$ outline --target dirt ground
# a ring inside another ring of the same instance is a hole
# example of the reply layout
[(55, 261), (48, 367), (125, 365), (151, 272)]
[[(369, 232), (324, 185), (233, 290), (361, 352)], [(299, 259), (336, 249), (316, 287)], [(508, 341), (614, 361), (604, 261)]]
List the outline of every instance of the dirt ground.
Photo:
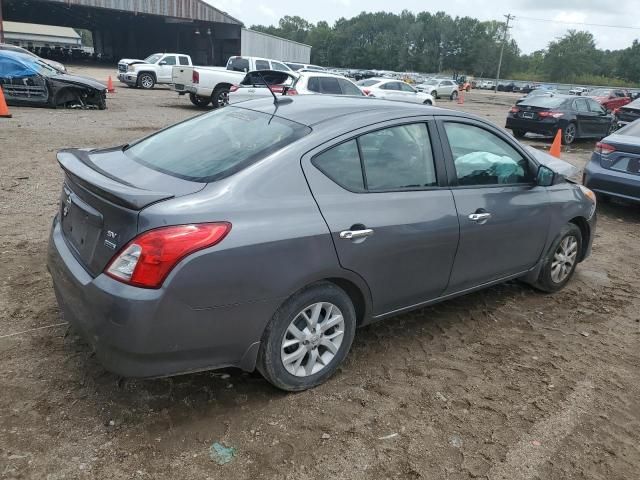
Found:
[[(619, 204), (600, 204), (598, 229), (592, 257), (579, 266), (574, 280), (560, 294), (543, 295), (522, 284), (512, 282), (360, 329), (345, 365), (327, 384), (301, 394), (283, 394), (258, 376), (233, 370), (195, 374), (160, 380), (122, 380), (102, 369), (86, 346), (65, 325), (8, 335), (61, 322), (45, 264), (48, 231), (57, 207), (62, 177), (53, 154), (62, 147), (104, 147), (124, 143), (199, 112), (186, 99), (164, 89), (140, 92), (118, 84), (105, 112), (11, 108), (14, 118), (0, 122), (0, 478), (219, 479), (272, 478), (295, 479), (540, 479), (636, 479), (640, 477), (640, 275), (640, 208)], [(461, 107), (443, 99), (439, 105), (480, 113), (501, 126), (513, 96), (472, 92)], [(231, 464), (220, 466), (209, 457), (213, 441), (238, 450)], [(588, 160), (594, 143), (580, 142), (562, 157), (580, 167)], [(71, 68), (104, 80), (113, 70)], [(526, 140), (546, 149), (550, 141)]]

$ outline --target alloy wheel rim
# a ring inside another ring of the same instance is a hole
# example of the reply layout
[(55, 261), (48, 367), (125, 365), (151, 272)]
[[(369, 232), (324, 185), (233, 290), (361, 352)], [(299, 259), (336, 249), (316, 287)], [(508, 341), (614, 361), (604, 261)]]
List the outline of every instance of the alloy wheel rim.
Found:
[(228, 92), (222, 92), (222, 93), (218, 95), (217, 104), (218, 107), (223, 107), (227, 105), (229, 101), (229, 99), (228, 101), (229, 96)]
[(337, 306), (328, 302), (318, 302), (306, 307), (296, 315), (285, 331), (281, 345), (281, 360), (287, 372), (294, 376), (305, 377), (318, 373), (327, 367), (333, 360), (337, 354), (344, 339), (345, 327), (344, 317)]
[(556, 283), (562, 283), (569, 276), (576, 261), (578, 249), (578, 244), (577, 239), (573, 236), (566, 236), (560, 243), (555, 251), (551, 267), (551, 279)]
[(571, 143), (574, 140), (575, 136), (575, 128), (576, 127), (571, 124), (566, 128), (565, 133), (565, 139), (567, 143)]
[(141, 82), (143, 87), (148, 88), (150, 88), (152, 84), (152, 80), (148, 75), (144, 75), (146, 76), (143, 76)]

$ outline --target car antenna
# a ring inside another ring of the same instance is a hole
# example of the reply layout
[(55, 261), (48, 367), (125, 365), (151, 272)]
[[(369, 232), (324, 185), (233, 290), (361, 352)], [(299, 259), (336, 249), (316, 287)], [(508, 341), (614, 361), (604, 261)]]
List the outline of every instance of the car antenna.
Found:
[(274, 99), (274, 104), (276, 107), (276, 112), (279, 102), (277, 97), (275, 94), (271, 89), (267, 83), (264, 77), (260, 71), (258, 71), (254, 72), (259, 76), (262, 81), (262, 82), (270, 92)]

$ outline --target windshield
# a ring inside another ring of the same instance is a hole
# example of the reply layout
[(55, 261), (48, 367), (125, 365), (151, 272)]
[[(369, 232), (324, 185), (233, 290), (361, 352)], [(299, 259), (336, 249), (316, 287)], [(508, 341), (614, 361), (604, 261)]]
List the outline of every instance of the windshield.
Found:
[(553, 92), (548, 90), (540, 89), (536, 90), (534, 90), (529, 93), (527, 97), (547, 96), (552, 96)]
[(380, 82), (379, 80), (374, 80), (368, 79), (370, 80), (362, 80), (357, 82), (356, 84), (359, 86), (363, 87), (367, 87), (372, 86)]
[(155, 170), (183, 179), (199, 182), (211, 182), (233, 174), (253, 163), (283, 148), (312, 131), (308, 127), (273, 115), (235, 107), (227, 107), (194, 118), (163, 130), (128, 147), (124, 152), (132, 159)]
[(566, 100), (566, 98), (558, 97), (552, 97), (538, 96), (538, 97), (530, 99), (524, 101), (519, 105), (524, 106), (530, 106), (546, 108), (556, 108), (563, 104)]
[(145, 59), (144, 58), (145, 63), (153, 64), (157, 62), (162, 56), (162, 54), (153, 54), (151, 55)]
[(603, 97), (609, 97), (611, 93), (611, 90), (605, 89), (595, 89), (590, 92), (590, 96)]

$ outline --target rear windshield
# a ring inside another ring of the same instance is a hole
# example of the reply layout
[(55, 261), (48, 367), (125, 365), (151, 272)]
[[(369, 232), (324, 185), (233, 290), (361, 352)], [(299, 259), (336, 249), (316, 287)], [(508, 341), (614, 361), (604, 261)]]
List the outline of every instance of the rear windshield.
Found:
[(249, 70), (249, 63), (248, 59), (240, 57), (231, 57), (228, 61), (226, 69), (228, 70), (244, 72)]
[(371, 80), (362, 80), (357, 82), (356, 84), (359, 86), (363, 87), (367, 87), (372, 86), (380, 82), (380, 80), (373, 80), (369, 79)]
[(551, 97), (537, 96), (532, 98), (528, 98), (519, 105), (547, 108), (556, 108), (562, 105), (567, 99), (560, 97)]
[(150, 168), (182, 179), (205, 183), (217, 180), (233, 174), (253, 163), (281, 149), (309, 133), (311, 129), (306, 126), (270, 114), (234, 107), (226, 107), (183, 122), (159, 132), (128, 147), (125, 152), (130, 158)]

